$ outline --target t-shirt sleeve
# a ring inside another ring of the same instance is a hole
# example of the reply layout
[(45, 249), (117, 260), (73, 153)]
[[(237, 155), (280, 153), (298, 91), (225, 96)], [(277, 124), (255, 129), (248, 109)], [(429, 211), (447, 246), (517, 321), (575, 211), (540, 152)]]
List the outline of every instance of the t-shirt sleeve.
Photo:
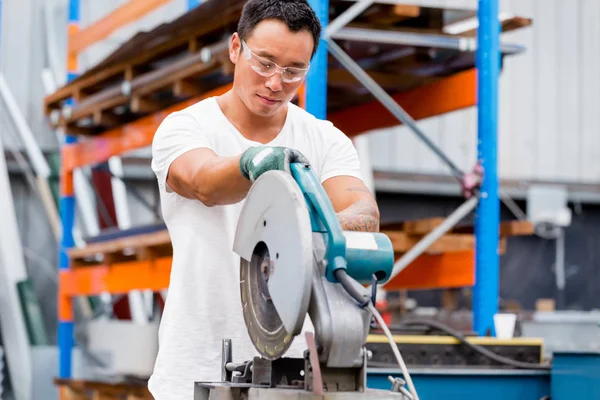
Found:
[(209, 131), (203, 128), (194, 117), (184, 112), (176, 112), (166, 117), (157, 130), (153, 139), (152, 146), (152, 169), (157, 177), (159, 185), (164, 188), (169, 192), (173, 191), (167, 186), (166, 181), (169, 169), (172, 162), (180, 156), (188, 151), (199, 148), (209, 148), (214, 150), (214, 142)]
[(330, 178), (337, 176), (352, 176), (362, 180), (361, 167), (357, 151), (352, 142), (344, 133), (329, 122), (326, 122), (326, 128), (324, 134), (324, 150), (320, 177), (321, 183)]

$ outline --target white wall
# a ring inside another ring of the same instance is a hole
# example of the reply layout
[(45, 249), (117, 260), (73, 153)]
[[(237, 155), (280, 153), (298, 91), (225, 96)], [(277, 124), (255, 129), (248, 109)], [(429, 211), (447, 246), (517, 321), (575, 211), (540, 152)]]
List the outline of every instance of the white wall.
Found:
[[(26, 118), (37, 140), (43, 148), (52, 148), (55, 144), (56, 140), (48, 128), (42, 112), (43, 90), (41, 74), (42, 68), (45, 62), (43, 29), (42, 0), (20, 0), (18, 1), (2, 1), (2, 9), (0, 59), (0, 70), (4, 76), (21, 111)], [(0, 101), (0, 133), (6, 146), (14, 147), (17, 143), (11, 134), (14, 129), (5, 112), (5, 105)]]
[[(500, 10), (533, 18), (533, 27), (502, 35), (502, 41), (523, 44), (527, 49), (525, 53), (506, 58), (500, 82), (498, 154), (500, 178), (600, 183), (600, 77), (600, 0), (500, 0)], [(370, 133), (370, 143), (374, 168), (381, 170), (437, 174), (449, 172), (426, 147), (406, 128), (400, 127)], [(462, 168), (471, 168), (476, 161), (477, 111), (472, 108), (421, 121), (420, 125), (437, 144)], [(473, 0), (407, 0), (407, 3), (439, 6), (476, 8), (477, 2)]]

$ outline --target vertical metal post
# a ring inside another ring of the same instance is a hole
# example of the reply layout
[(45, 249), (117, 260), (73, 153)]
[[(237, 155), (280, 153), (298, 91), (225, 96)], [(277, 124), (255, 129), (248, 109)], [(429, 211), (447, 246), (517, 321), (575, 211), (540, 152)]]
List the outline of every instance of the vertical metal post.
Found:
[(476, 215), (475, 229), (476, 241), (476, 280), (473, 296), (473, 328), (480, 335), (490, 334), (495, 335), (493, 317), (498, 309), (499, 285), (499, 257), (498, 252), (499, 230), (499, 206), (497, 164), (497, 141), (498, 85), (500, 58), (499, 49), (499, 37), (498, 0), (479, 0), (478, 7), (479, 26), (478, 33), (477, 67), (478, 71), (478, 157), (484, 169), (480, 200)]
[[(327, 73), (328, 45), (327, 40), (321, 37), (318, 48), (311, 62), (311, 66), (307, 75), (305, 95), (306, 97), (306, 110), (317, 118), (321, 119), (325, 119), (327, 115)], [(315, 12), (321, 23), (323, 31), (326, 29), (329, 21), (329, 0), (308, 0), (308, 2)]]
[(565, 264), (565, 230), (559, 226), (556, 238), (555, 268), (556, 282), (558, 292), (557, 295), (557, 310), (563, 310), (565, 306), (565, 289), (566, 285)]
[[(61, 183), (60, 212), (62, 227), (62, 238), (59, 253), (59, 274), (70, 269), (70, 262), (67, 251), (74, 246), (73, 232), (75, 213), (75, 198), (73, 176), (73, 171), (66, 172), (61, 167)], [(72, 372), (72, 350), (74, 341), (73, 308), (73, 299), (64, 295), (63, 288), (59, 287), (58, 301), (59, 309), (58, 343), (59, 349), (59, 378), (71, 378)], [(69, 0), (68, 21), (68, 32), (70, 37), (79, 30), (80, 6), (80, 0)], [(77, 77), (77, 54), (67, 53), (67, 82)], [(71, 135), (65, 135), (65, 142), (63, 146), (63, 158), (65, 147), (76, 143), (76, 138)]]

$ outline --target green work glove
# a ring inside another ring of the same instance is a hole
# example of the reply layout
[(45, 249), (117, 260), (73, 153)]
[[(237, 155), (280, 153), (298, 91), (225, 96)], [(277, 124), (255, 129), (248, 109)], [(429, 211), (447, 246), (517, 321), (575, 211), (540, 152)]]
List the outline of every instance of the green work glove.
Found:
[(290, 164), (294, 162), (298, 162), (309, 165), (308, 161), (299, 151), (284, 147), (256, 146), (248, 149), (242, 154), (239, 165), (243, 176), (253, 182), (257, 179), (264, 173), (271, 170), (279, 170), (291, 173)]

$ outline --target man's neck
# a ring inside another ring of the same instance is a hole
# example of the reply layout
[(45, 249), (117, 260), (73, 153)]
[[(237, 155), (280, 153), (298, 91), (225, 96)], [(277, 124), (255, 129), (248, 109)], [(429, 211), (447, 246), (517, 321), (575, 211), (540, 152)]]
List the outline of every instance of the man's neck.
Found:
[(258, 116), (250, 112), (246, 106), (233, 91), (229, 91), (218, 98), (218, 103), (222, 111), (226, 117), (238, 130), (241, 134), (249, 140), (255, 141), (263, 144), (271, 141), (277, 136), (284, 125), (287, 113), (287, 107), (281, 109), (276, 115), (269, 117), (264, 117)]

